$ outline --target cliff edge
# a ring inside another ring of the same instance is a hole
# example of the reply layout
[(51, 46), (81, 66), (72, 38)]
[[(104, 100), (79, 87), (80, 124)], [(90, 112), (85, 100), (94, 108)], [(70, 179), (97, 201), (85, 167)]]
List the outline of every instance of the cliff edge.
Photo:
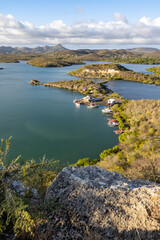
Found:
[(131, 180), (126, 178), (122, 175), (114, 172), (109, 172), (95, 166), (88, 166), (86, 167), (68, 167), (63, 169), (52, 184), (49, 187), (46, 194), (46, 199), (52, 199), (59, 202), (61, 207), (59, 209), (54, 215), (50, 216), (52, 233), (53, 239), (66, 239), (72, 239), (76, 240), (89, 239), (95, 240), (112, 239), (116, 240), (121, 239), (136, 239), (155, 240), (160, 239), (160, 185), (148, 181), (138, 180)]

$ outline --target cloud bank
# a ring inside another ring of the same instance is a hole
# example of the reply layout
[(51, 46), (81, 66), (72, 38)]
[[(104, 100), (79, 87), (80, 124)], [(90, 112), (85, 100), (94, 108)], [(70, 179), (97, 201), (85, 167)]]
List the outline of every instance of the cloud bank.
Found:
[(33, 23), (18, 21), (13, 15), (6, 15), (0, 14), (0, 45), (4, 44), (5, 45), (31, 45), (36, 44), (40, 45), (45, 44), (76, 44), (74, 45), (83, 44), (125, 44), (135, 44), (156, 45), (160, 45), (160, 17), (153, 19), (143, 17), (133, 24), (129, 23), (125, 16), (119, 13), (115, 13), (114, 17), (115, 21), (105, 22), (101, 21), (97, 22), (88, 22), (84, 20), (80, 22), (75, 22), (71, 25), (67, 25), (61, 20), (56, 20), (46, 25), (42, 25), (37, 27), (32, 24)]

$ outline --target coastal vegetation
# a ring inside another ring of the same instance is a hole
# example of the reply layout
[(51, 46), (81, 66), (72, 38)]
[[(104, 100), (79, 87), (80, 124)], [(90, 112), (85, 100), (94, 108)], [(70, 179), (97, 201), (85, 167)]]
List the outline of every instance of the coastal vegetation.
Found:
[(119, 64), (115, 64), (111, 63), (112, 64), (98, 64), (86, 65), (76, 70), (69, 73), (70, 74), (78, 77), (85, 78), (94, 78), (105, 79), (106, 81), (113, 80), (120, 80), (135, 81), (149, 84), (153, 84), (160, 85), (160, 77), (154, 74), (149, 74), (137, 73), (128, 69), (124, 67)]

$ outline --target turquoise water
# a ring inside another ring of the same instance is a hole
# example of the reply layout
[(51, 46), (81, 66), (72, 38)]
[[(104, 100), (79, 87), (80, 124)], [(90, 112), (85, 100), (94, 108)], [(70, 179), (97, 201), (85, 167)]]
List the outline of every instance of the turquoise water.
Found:
[(104, 149), (114, 146), (118, 142), (118, 138), (113, 132), (113, 128), (108, 127), (106, 119), (101, 112), (101, 108), (97, 109), (88, 109), (85, 107), (76, 108), (73, 102), (73, 98), (80, 98), (83, 96), (78, 93), (60, 89), (52, 88), (46, 88), (43, 86), (33, 86), (28, 83), (32, 79), (36, 79), (42, 82), (65, 80), (73, 80), (78, 78), (65, 74), (80, 67), (80, 65), (76, 65), (62, 68), (39, 68), (28, 65), (24, 62), (19, 63), (0, 63), (0, 67), (5, 68), (0, 71), (0, 138), (7, 138), (12, 135), (12, 142), (9, 158), (16, 158), (20, 153), (25, 161), (27, 160), (34, 159), (38, 162), (45, 154), (47, 159), (53, 159), (58, 160), (62, 163), (74, 163), (80, 158), (86, 157), (97, 158)]

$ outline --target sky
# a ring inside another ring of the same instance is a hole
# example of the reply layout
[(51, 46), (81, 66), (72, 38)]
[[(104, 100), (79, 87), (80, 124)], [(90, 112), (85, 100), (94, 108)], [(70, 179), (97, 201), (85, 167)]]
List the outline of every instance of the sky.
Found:
[(156, 0), (152, 1), (148, 0), (136, 0), (132, 1), (126, 0), (59, 0), (29, 0), (25, 1), (19, 0), (1, 0), (0, 5), (0, 46), (29, 46), (29, 47), (60, 44), (71, 49), (88, 48), (92, 49), (99, 48), (119, 48), (142, 47), (156, 47), (160, 48), (160, 0)]

